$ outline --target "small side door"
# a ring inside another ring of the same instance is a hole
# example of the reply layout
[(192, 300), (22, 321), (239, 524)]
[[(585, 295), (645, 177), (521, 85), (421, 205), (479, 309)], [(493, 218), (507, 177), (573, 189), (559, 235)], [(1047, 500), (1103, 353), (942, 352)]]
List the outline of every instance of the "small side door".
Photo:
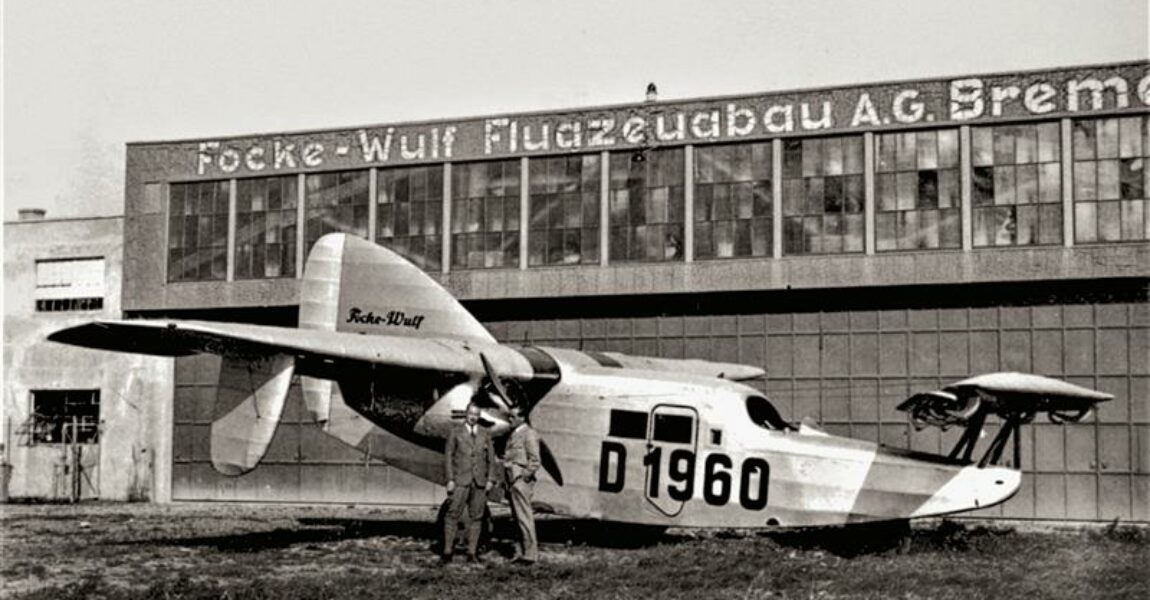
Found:
[(648, 427), (646, 452), (643, 461), (646, 475), (644, 492), (649, 507), (663, 515), (671, 517), (678, 516), (686, 504), (694, 495), (695, 471), (698, 441), (698, 413), (693, 407), (660, 403), (651, 409)]

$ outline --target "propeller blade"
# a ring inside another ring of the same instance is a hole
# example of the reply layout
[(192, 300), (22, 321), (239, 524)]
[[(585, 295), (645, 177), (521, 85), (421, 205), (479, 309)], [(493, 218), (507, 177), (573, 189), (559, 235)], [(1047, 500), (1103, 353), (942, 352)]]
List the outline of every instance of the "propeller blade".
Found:
[(496, 393), (500, 398), (508, 409), (514, 405), (511, 400), (505, 388), (485, 355), (480, 352), (480, 357), (486, 373), (487, 377)]
[[(508, 411), (517, 405), (511, 396), (485, 355), (480, 353), (481, 361), (491, 386)], [(563, 477), (555, 457), (544, 440), (540, 440), (540, 455), (541, 465), (545, 470), (559, 486), (563, 486)]]
[(541, 464), (544, 469), (559, 486), (563, 486), (564, 481), (558, 464), (553, 454), (545, 441), (540, 440), (540, 444)]

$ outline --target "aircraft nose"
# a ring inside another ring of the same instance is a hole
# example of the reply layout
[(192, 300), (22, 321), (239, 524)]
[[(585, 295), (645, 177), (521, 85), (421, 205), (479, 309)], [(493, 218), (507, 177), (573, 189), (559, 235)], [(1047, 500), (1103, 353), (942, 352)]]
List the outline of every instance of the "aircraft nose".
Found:
[(980, 468), (973, 466), (962, 467), (956, 475), (940, 487), (912, 516), (929, 516), (990, 507), (1001, 503), (1009, 499), (1018, 491), (1021, 481), (1021, 472), (1003, 467)]

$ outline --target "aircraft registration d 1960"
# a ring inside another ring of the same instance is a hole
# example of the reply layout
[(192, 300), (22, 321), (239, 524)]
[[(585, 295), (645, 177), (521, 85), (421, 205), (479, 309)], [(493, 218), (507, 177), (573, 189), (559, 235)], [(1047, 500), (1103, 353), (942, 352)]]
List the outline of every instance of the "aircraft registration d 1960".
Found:
[[(909, 451), (827, 434), (814, 427), (787, 423), (762, 393), (742, 382), (764, 376), (761, 368), (736, 364), (630, 356), (617, 353), (501, 344), (434, 279), (388, 249), (343, 233), (322, 237), (309, 254), (301, 287), (299, 328), (172, 320), (100, 320), (54, 332), (48, 339), (84, 347), (162, 356), (208, 353), (222, 357), (211, 432), (211, 460), (220, 473), (239, 476), (255, 468), (269, 447), (293, 380), (299, 379), (308, 413), (323, 431), (370, 455), (434, 483), (445, 483), (443, 439), (474, 396), (482, 401), (482, 419), (497, 437), (508, 431), (508, 410), (521, 405), (542, 437), (542, 471), (534, 498), (540, 509), (574, 517), (651, 526), (762, 528), (828, 526), (942, 515), (992, 506), (1010, 498), (1020, 488), (1019, 428), (1042, 412), (1055, 422), (1080, 420), (1109, 395), (1053, 379), (1022, 373), (988, 373), (910, 398), (899, 406), (917, 426), (965, 428), (954, 448), (946, 456)], [(990, 419), (1001, 422), (990, 443), (977, 443)]]

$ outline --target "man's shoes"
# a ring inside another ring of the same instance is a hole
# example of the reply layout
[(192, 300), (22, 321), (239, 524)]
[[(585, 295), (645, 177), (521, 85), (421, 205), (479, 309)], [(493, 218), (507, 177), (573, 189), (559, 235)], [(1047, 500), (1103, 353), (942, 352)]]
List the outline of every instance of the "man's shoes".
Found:
[(482, 563), (481, 559), (475, 554), (469, 553), (466, 558), (468, 563)]
[(511, 562), (512, 564), (528, 566), (535, 564), (535, 560), (525, 558), (521, 556), (519, 556), (512, 559)]
[(453, 555), (449, 553), (445, 553), (440, 556), (440, 564), (445, 565), (450, 564), (453, 559)]

